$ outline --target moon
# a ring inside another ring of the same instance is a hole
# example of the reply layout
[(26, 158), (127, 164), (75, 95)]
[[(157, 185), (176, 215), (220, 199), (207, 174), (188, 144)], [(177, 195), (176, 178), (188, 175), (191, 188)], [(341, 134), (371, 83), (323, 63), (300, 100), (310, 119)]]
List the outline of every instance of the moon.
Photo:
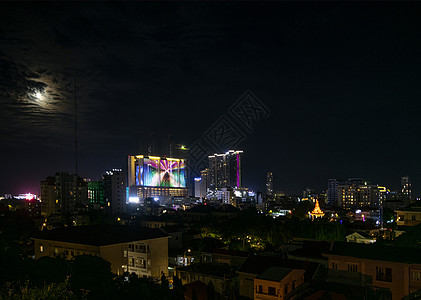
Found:
[(35, 93), (35, 97), (39, 100), (43, 99), (42, 98), (42, 96), (41, 91), (40, 93), (39, 91)]

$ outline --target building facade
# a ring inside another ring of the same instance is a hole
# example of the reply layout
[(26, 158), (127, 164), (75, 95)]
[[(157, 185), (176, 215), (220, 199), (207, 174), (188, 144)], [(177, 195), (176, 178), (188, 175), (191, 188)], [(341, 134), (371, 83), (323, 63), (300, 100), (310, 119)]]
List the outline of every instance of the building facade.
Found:
[(124, 172), (120, 169), (115, 169), (108, 171), (103, 175), (104, 188), (104, 192), (107, 212), (116, 215), (120, 215), (126, 213), (127, 207), (126, 192), (126, 188)]
[(270, 300), (271, 299), (276, 300), (285, 299), (287, 295), (293, 291), (299, 286), (304, 283), (304, 275), (305, 271), (302, 269), (296, 269), (281, 267), (271, 267), (264, 272), (260, 275), (254, 278), (254, 299)]
[(380, 208), (382, 203), (382, 194), (381, 192), (383, 187), (380, 187), (376, 185), (362, 184), (356, 184), (349, 183), (343, 184), (337, 186), (338, 196), (338, 206), (339, 206), (345, 209), (356, 208), (360, 208), (366, 206), (374, 208)]
[(403, 199), (405, 203), (405, 205), (409, 205), (412, 198), (412, 187), (411, 183), (410, 178), (409, 176), (403, 176), (405, 177), (401, 177), (401, 194)]
[[(421, 262), (419, 254), (419, 249), (413, 248), (405, 248), (372, 244), (368, 245), (353, 243), (335, 242), (330, 253), (326, 254), (329, 268), (328, 281), (351, 286), (365, 286), (377, 290), (381, 290), (393, 300), (401, 299), (421, 289)], [(402, 256), (396, 253), (404, 253)]]
[(93, 210), (96, 210), (105, 209), (106, 205), (105, 192), (105, 188), (104, 181), (89, 181), (87, 182), (88, 188), (88, 194), (89, 208)]
[(273, 176), (272, 172), (267, 172), (266, 181), (266, 195), (271, 196), (273, 196), (274, 191), (273, 186)]
[(147, 197), (158, 197), (161, 203), (171, 200), (172, 197), (186, 197), (188, 194), (188, 190), (186, 186), (187, 181), (186, 174), (185, 159), (162, 157), (139, 155), (132, 155), (128, 157), (128, 184), (130, 197), (137, 197), (141, 203)]
[(110, 262), (111, 266), (111, 271), (116, 274), (122, 274), (125, 272), (135, 273), (139, 276), (149, 276), (160, 278), (161, 274), (168, 276), (168, 240), (169, 236), (158, 229), (142, 228), (132, 228), (124, 226), (98, 225), (93, 226), (77, 226), (44, 231), (32, 238), (34, 240), (35, 254), (36, 259), (44, 256), (55, 257), (60, 256), (70, 260), (79, 255), (87, 255), (98, 256)]
[(80, 177), (78, 175), (65, 172), (60, 172), (55, 174), (55, 176), (50, 176), (41, 182), (41, 213), (46, 216), (53, 214), (68, 214), (70, 215), (75, 214), (81, 211), (87, 210), (88, 206), (88, 190), (87, 183)]
[(230, 150), (224, 154), (216, 154), (209, 156), (209, 188), (212, 189), (224, 188), (228, 187), (232, 188), (237, 187), (237, 188), (241, 187), (241, 159), (243, 151)]

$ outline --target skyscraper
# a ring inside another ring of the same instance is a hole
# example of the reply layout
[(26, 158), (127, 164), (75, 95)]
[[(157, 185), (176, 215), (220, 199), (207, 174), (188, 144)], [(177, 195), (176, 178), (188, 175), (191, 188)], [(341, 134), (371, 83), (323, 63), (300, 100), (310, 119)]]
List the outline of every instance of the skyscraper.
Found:
[(201, 184), (200, 188), (201, 190), (200, 192), (201, 198), (207, 198), (207, 190), (209, 187), (209, 178), (208, 173), (209, 175), (209, 169), (206, 169), (201, 171)]
[(266, 185), (266, 195), (271, 196), (273, 195), (273, 176), (272, 172), (267, 172)]
[(412, 197), (412, 187), (409, 176), (403, 176), (405, 177), (401, 177), (401, 195), (405, 203), (405, 205), (409, 205)]
[(338, 184), (341, 183), (341, 182), (336, 179), (329, 179), (328, 182), (328, 189), (327, 196), (328, 200), (327, 201), (328, 205), (333, 206), (337, 206), (338, 204)]
[(215, 189), (228, 187), (233, 188), (235, 187), (240, 188), (241, 186), (241, 158), (243, 151), (230, 150), (224, 154), (216, 154), (209, 156), (209, 186), (211, 189)]

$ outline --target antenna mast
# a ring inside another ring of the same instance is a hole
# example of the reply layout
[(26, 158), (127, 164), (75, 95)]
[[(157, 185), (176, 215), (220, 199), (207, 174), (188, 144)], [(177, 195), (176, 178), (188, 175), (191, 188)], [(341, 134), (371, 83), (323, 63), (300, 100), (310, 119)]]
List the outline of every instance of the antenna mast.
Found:
[(75, 91), (74, 104), (75, 121), (74, 126), (74, 135), (75, 141), (74, 139), (75, 145), (75, 174), (78, 174), (78, 145), (77, 126), (77, 90), (76, 81), (76, 77), (75, 75), (74, 82), (74, 87)]

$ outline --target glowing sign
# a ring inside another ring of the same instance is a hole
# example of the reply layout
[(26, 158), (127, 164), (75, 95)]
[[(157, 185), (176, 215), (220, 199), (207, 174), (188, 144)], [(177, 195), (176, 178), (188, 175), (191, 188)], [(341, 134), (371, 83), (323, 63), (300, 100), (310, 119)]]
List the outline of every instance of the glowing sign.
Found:
[(185, 163), (183, 159), (152, 157), (153, 156), (145, 157), (138, 155), (134, 161), (134, 170), (135, 184), (138, 186), (146, 186), (155, 187), (159, 186), (166, 187), (186, 187), (185, 176)]
[(129, 197), (129, 203), (139, 203), (140, 202), (138, 197)]

